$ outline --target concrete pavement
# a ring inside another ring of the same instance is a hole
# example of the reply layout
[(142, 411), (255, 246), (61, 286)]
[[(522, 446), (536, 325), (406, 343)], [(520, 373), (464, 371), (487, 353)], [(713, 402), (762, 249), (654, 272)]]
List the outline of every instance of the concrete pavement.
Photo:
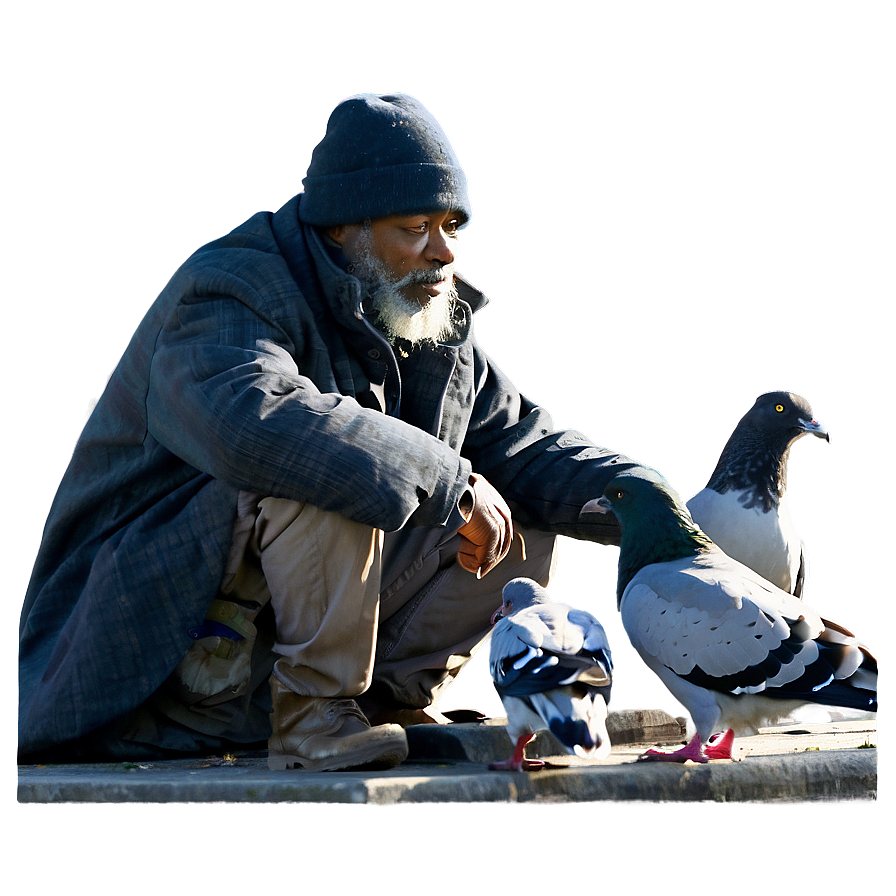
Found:
[(410, 756), (401, 766), (387, 771), (303, 772), (271, 772), (262, 753), (136, 763), (18, 766), (18, 801), (24, 803), (79, 802), (247, 802), (363, 803), (376, 804), (455, 802), (567, 802), (643, 800), (655, 802), (720, 801), (874, 800), (877, 794), (877, 726), (875, 720), (804, 724), (800, 722), (764, 730), (755, 736), (736, 739), (734, 761), (715, 761), (706, 765), (636, 762), (648, 743), (670, 745), (683, 742), (683, 721), (658, 710), (611, 712), (609, 727), (614, 750), (606, 760), (586, 761), (560, 753), (551, 734), (541, 734), (527, 748), (527, 755), (546, 759), (545, 769), (528, 773), (490, 771), (487, 763), (508, 757), (512, 748), (502, 720), (446, 725), (424, 725), (407, 728)]

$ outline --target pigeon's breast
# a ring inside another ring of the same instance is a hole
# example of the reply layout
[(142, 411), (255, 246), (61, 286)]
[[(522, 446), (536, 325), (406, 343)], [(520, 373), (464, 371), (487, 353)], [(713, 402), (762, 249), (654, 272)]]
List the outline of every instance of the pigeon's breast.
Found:
[(801, 545), (793, 527), (785, 502), (781, 500), (776, 509), (765, 512), (751, 501), (747, 492), (731, 490), (721, 494), (707, 487), (693, 497), (687, 506), (695, 522), (711, 540), (729, 556), (749, 567), (769, 581), (791, 593), (799, 570)]

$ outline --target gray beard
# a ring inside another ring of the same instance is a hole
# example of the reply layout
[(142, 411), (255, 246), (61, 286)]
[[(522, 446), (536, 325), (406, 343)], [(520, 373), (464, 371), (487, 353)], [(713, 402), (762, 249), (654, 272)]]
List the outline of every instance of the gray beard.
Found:
[(416, 284), (438, 283), (445, 277), (439, 269), (412, 271), (398, 280), (390, 274), (381, 261), (371, 253), (369, 232), (365, 232), (359, 245), (360, 256), (353, 266), (353, 272), (367, 289), (376, 325), (393, 345), (399, 341), (405, 341), (413, 346), (427, 343), (436, 344), (452, 334), (455, 304), (458, 296), (453, 283), (449, 290), (432, 298), (424, 305), (405, 297), (402, 290)]

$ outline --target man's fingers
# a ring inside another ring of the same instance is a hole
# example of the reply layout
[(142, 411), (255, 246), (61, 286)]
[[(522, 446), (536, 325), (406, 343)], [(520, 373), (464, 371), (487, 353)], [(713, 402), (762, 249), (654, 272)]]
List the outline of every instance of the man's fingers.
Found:
[(495, 546), (495, 559), (492, 566), (496, 565), (506, 556), (510, 549), (513, 538), (513, 527), (509, 509), (505, 513), (503, 508), (499, 505), (495, 505), (492, 509), (494, 514), (496, 510), (498, 515), (494, 517), (495, 525), (498, 535)]
[(466, 523), (458, 530), (467, 544), (459, 553), (459, 561), (464, 569), (476, 573), (480, 578), (492, 570), (509, 552), (513, 539), (512, 515), (510, 509), (498, 491), (483, 477), (473, 473), (470, 478), (474, 493), (474, 504)]
[(501, 546), (500, 559), (503, 559), (509, 551), (512, 544), (514, 534), (513, 529), (512, 520), (506, 517), (503, 529), (503, 541)]
[(481, 577), (482, 573), (481, 570), (484, 562), (483, 547), (474, 545), (466, 539), (463, 539), (461, 547), (458, 551), (457, 558), (458, 562), (462, 568)]
[(497, 563), (508, 553), (513, 539), (513, 533), (512, 514), (509, 507), (499, 492), (486, 480), (484, 483), (487, 487), (490, 500), (488, 508), (492, 516), (495, 525), (500, 535), (500, 540), (497, 549)]
[(490, 540), (481, 544), (476, 544), (468, 539), (462, 537), (461, 546), (458, 551), (458, 561), (463, 568), (470, 572), (477, 573), (480, 578), (485, 575), (495, 567), (505, 555), (497, 553), (497, 540)]
[(489, 537), (484, 545), (483, 560), (483, 575), (495, 567), (506, 555), (510, 546), (508, 534), (510, 526), (504, 517), (495, 514), (495, 508), (489, 508), (490, 524)]

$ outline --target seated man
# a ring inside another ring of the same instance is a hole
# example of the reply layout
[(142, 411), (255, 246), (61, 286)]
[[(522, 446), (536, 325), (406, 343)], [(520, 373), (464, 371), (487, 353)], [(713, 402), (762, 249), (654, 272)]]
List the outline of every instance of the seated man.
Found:
[(436, 700), (486, 636), (505, 581), (522, 574), (548, 585), (557, 534), (618, 545), (614, 518), (579, 522), (579, 508), (632, 461), (571, 432), (555, 431), (547, 413), (520, 395), (472, 336), (472, 315), (486, 300), (453, 270), (460, 231), (470, 217), (465, 177), (443, 132), (427, 111), (411, 97), (363, 95), (339, 104), (313, 154), (302, 192), (275, 213), (260, 212), (227, 235), (201, 248), (178, 270), (143, 319), (85, 427), (52, 507), (24, 605), (20, 631), (19, 761), (133, 759), (268, 746), (270, 768), (332, 769), (393, 766), (408, 755), (404, 724), (437, 718)]

